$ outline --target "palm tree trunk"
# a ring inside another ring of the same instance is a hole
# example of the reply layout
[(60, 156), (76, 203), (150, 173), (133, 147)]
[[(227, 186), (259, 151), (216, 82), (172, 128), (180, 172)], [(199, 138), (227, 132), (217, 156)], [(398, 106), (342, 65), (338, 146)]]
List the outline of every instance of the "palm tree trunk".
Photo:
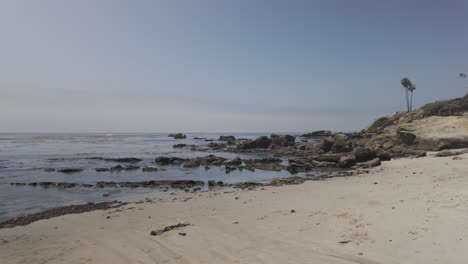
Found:
[(410, 101), (410, 111), (412, 111), (413, 103), (413, 91), (411, 91), (411, 95), (409, 96), (411, 96)]
[(409, 102), (409, 90), (405, 88), (406, 103), (407, 107), (407, 112), (411, 111), (408, 109), (410, 109)]

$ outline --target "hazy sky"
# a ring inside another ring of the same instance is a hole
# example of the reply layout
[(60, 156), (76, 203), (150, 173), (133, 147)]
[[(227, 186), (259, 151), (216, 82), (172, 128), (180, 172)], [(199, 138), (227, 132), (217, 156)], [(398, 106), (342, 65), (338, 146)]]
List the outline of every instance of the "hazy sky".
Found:
[(434, 100), (462, 96), (467, 92), (468, 80), (458, 79), (458, 72), (468, 72), (468, 0), (379, 1), (289, 0), (209, 0), (126, 1), (74, 0), (40, 1), (0, 0), (0, 132), (168, 132), (305, 131), (321, 129), (346, 130), (360, 129), (381, 115), (405, 109), (404, 92), (399, 82), (402, 77), (408, 77), (416, 84), (415, 101), (417, 106)]

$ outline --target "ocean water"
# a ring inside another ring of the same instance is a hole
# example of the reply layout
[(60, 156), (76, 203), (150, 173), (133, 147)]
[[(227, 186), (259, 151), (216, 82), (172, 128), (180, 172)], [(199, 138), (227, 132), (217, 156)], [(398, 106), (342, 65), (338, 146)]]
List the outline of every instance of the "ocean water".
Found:
[[(11, 186), (10, 183), (19, 182), (40, 182), (45, 181), (87, 183), (94, 183), (98, 181), (131, 181), (189, 179), (206, 181), (215, 180), (230, 183), (246, 181), (258, 181), (281, 177), (289, 177), (290, 173), (286, 171), (277, 172), (257, 170), (252, 172), (246, 170), (240, 171), (236, 170), (227, 174), (222, 167), (213, 167), (207, 170), (203, 167), (197, 168), (183, 168), (179, 166), (164, 166), (164, 170), (160, 170), (156, 172), (144, 172), (140, 170), (115, 172), (95, 172), (96, 168), (116, 166), (120, 163), (89, 159), (91, 157), (115, 158), (120, 157), (136, 157), (144, 160), (136, 165), (142, 167), (146, 166), (159, 167), (153, 160), (159, 156), (190, 157), (205, 156), (211, 154), (225, 157), (230, 159), (239, 156), (243, 158), (261, 158), (267, 156), (253, 154), (247, 155), (213, 150), (201, 151), (193, 151), (188, 148), (173, 148), (173, 144), (181, 144), (196, 145), (202, 147), (207, 146), (210, 142), (193, 138), (199, 137), (217, 140), (221, 134), (187, 134), (187, 139), (173, 139), (164, 134), (0, 134), (0, 221), (50, 208), (67, 205), (129, 198), (137, 194), (156, 193), (162, 191), (158, 189), (134, 188), (114, 188), (110, 190), (106, 188), (77, 188), (65, 189), (24, 186)], [(66, 174), (55, 171), (47, 173), (46, 168), (59, 169), (67, 168), (81, 168), (82, 172)], [(255, 138), (264, 134), (229, 134), (241, 138)], [(103, 193), (111, 194), (107, 197), (103, 197)]]

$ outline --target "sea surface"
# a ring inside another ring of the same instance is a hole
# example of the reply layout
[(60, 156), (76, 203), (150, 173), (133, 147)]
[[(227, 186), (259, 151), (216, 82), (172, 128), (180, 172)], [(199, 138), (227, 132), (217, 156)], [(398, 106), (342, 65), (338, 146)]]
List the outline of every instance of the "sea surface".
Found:
[[(292, 176), (286, 171), (277, 172), (257, 170), (253, 172), (245, 170), (241, 171), (237, 170), (227, 174), (222, 167), (211, 167), (208, 171), (204, 167), (196, 168), (183, 168), (179, 166), (164, 166), (164, 170), (160, 170), (156, 172), (144, 172), (140, 170), (115, 172), (96, 172), (96, 168), (116, 166), (120, 163), (92, 159), (88, 158), (95, 157), (113, 158), (124, 157), (132, 157), (144, 159), (136, 165), (142, 167), (146, 166), (159, 167), (153, 160), (159, 156), (170, 156), (188, 158), (212, 154), (225, 157), (230, 159), (239, 156), (243, 158), (260, 158), (268, 156), (239, 154), (208, 149), (203, 151), (193, 151), (188, 148), (173, 148), (173, 144), (182, 144), (195, 145), (203, 147), (211, 143), (194, 137), (213, 139), (215, 143), (221, 134), (187, 134), (187, 139), (174, 139), (165, 134), (4, 134), (0, 133), (0, 221), (27, 214), (42, 211), (50, 208), (67, 205), (116, 200), (124, 200), (137, 194), (157, 193), (162, 191), (158, 189), (137, 188), (133, 189), (127, 188), (72, 188), (68, 189), (33, 187), (29, 186), (11, 186), (10, 183), (21, 182), (27, 183), (48, 181), (59, 182), (92, 183), (99, 181), (132, 181), (189, 179), (206, 181), (214, 180), (232, 183), (247, 181), (259, 181)], [(48, 172), (47, 169), (61, 170), (65, 168), (81, 168), (82, 172), (67, 174), (55, 171)], [(248, 138), (252, 139), (268, 133), (243, 134), (223, 134), (224, 135), (233, 135), (237, 138)], [(103, 198), (103, 194), (110, 195)]]

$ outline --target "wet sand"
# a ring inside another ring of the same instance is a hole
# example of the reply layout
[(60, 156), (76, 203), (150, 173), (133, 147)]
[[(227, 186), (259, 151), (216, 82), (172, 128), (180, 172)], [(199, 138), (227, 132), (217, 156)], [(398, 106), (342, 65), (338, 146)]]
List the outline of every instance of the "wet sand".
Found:
[[(115, 209), (62, 216), (33, 223), (27, 226), (4, 229), (0, 229), (0, 249), (1, 263), (239, 263), (458, 263), (466, 263), (468, 252), (468, 154), (462, 154), (455, 160), (451, 157), (426, 157), (415, 159), (402, 159), (389, 161), (365, 174), (322, 181), (310, 181), (303, 184), (278, 187), (268, 187), (251, 191), (236, 190), (225, 194), (224, 190), (190, 194), (182, 193), (159, 201), (131, 204)], [(179, 223), (191, 224), (160, 233), (154, 232)]]

